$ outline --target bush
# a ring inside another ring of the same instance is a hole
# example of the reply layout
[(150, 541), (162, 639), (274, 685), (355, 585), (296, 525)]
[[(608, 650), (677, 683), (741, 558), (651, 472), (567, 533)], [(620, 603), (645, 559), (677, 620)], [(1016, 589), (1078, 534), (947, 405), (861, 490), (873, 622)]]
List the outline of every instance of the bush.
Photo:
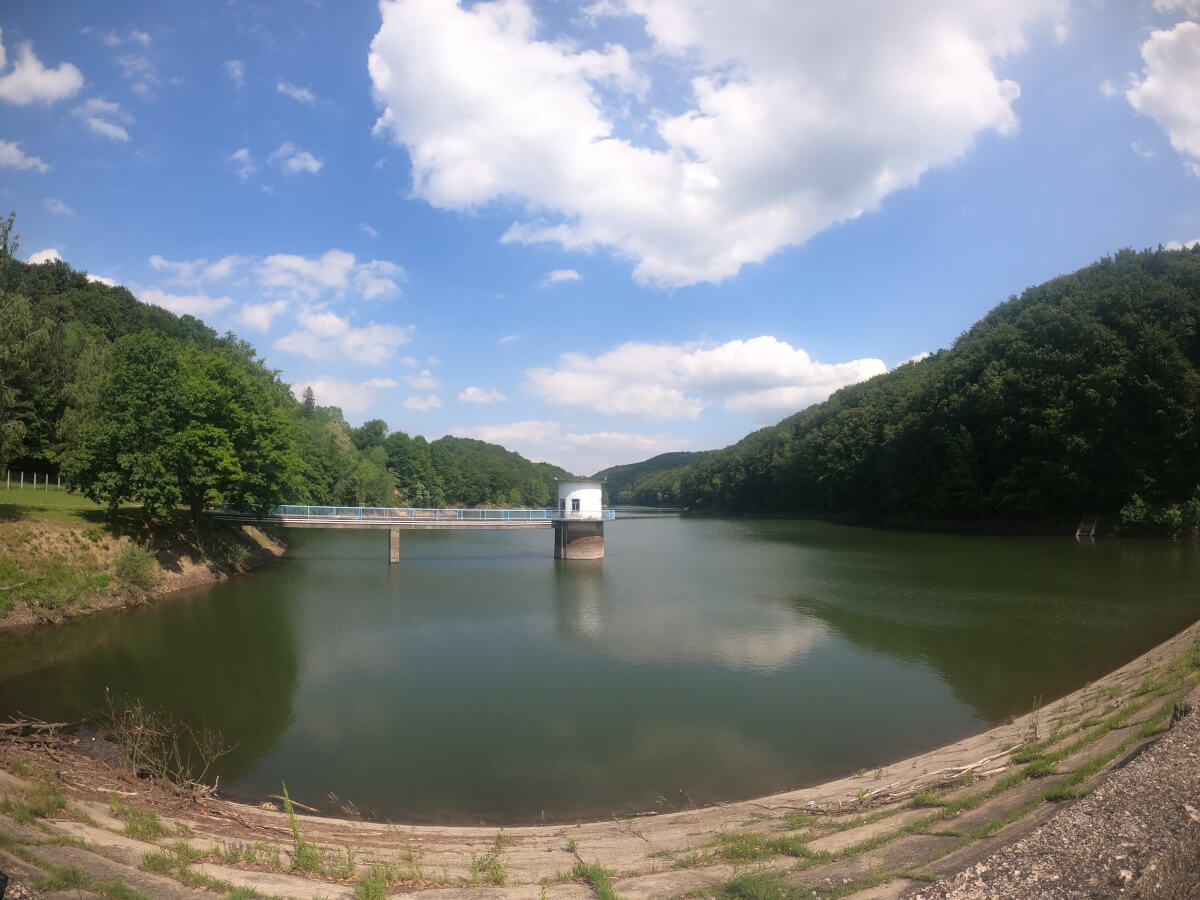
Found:
[(158, 579), (155, 554), (147, 548), (130, 543), (118, 556), (115, 563), (115, 572), (118, 579), (127, 585), (145, 590), (154, 586)]

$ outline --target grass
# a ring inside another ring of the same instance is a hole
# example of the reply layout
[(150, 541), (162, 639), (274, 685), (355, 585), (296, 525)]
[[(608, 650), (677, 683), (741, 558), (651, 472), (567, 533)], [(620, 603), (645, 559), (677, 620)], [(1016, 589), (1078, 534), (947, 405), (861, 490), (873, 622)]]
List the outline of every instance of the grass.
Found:
[(295, 813), (286, 784), (282, 785), (285, 807), (294, 840), (292, 859), (292, 868), (305, 872), (317, 874), (322, 871), (323, 859), (319, 848), (307, 842), (301, 835)]
[(944, 804), (932, 790), (922, 790), (915, 795), (911, 800), (909, 805), (914, 808), (934, 808), (943, 806)]
[(502, 833), (497, 835), (491, 848), (485, 853), (480, 855), (472, 854), (470, 865), (471, 881), (475, 885), (481, 881), (495, 885), (503, 885), (507, 879), (507, 859), (502, 857), (503, 837)]
[(718, 837), (719, 855), (728, 860), (736, 862), (748, 862), (766, 859), (776, 856), (784, 855), (808, 859), (829, 859), (829, 855), (812, 850), (796, 838), (778, 835), (769, 835), (758, 832), (722, 832)]
[(75, 888), (85, 888), (90, 886), (90, 880), (80, 871), (74, 867), (63, 867), (51, 865), (47, 876), (37, 883), (35, 890), (44, 893)]
[(360, 900), (384, 900), (389, 880), (389, 867), (381, 867), (377, 866), (372, 868), (371, 876), (355, 884), (356, 897)]
[(618, 896), (612, 886), (611, 881), (612, 872), (597, 863), (585, 863), (579, 860), (572, 869), (572, 875), (590, 883), (596, 893), (598, 900), (618, 900)]
[(90, 884), (90, 890), (102, 896), (116, 900), (147, 900), (144, 895), (134, 889), (115, 881), (95, 882)]
[(158, 582), (157, 560), (154, 552), (147, 548), (131, 543), (121, 550), (114, 562), (114, 569), (117, 579), (127, 586), (146, 591)]
[(249, 844), (234, 843), (226, 845), (216, 854), (224, 863), (231, 864), (243, 863), (251, 866), (268, 868), (276, 870), (282, 869), (281, 856), (279, 848), (259, 842)]
[(0, 813), (8, 815), (21, 824), (34, 825), (37, 819), (48, 817), (66, 808), (66, 797), (58, 786), (48, 782), (37, 782), (23, 796), (7, 796), (0, 800)]
[(9, 489), (5, 489), (4, 482), (0, 480), (0, 520), (23, 518), (33, 515), (77, 524), (83, 522), (100, 522), (103, 512), (103, 507), (85, 498), (82, 494), (55, 490), (34, 490), (27, 484), (23, 490), (14, 485)]
[(110, 795), (110, 806), (114, 815), (125, 822), (125, 833), (129, 836), (137, 839), (151, 841), (166, 834), (166, 830), (159, 820), (154, 812), (138, 809), (122, 801), (118, 795), (114, 793)]

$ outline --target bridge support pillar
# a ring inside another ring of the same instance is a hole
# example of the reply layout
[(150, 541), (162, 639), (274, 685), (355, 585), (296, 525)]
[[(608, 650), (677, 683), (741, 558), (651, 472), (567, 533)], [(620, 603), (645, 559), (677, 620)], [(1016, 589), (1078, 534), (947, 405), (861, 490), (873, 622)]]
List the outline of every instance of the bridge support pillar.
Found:
[(604, 522), (599, 520), (566, 520), (554, 522), (553, 527), (555, 542), (555, 559), (600, 559), (605, 557), (604, 538)]
[(400, 528), (394, 527), (389, 529), (389, 564), (398, 564), (400, 560)]

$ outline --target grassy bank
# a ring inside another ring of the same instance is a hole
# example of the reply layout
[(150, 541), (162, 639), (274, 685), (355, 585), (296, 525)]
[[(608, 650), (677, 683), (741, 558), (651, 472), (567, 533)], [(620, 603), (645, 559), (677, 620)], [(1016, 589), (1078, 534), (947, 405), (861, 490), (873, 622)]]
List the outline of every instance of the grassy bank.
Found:
[(0, 629), (32, 624), (61, 622), (82, 614), (144, 602), (181, 588), (214, 581), (243, 571), (282, 552), (282, 543), (257, 528), (227, 523), (206, 523), (197, 541), (184, 514), (145, 533), (135, 523), (135, 509), (122, 510), (109, 521), (102, 508), (76, 493), (26, 488), (0, 489)]

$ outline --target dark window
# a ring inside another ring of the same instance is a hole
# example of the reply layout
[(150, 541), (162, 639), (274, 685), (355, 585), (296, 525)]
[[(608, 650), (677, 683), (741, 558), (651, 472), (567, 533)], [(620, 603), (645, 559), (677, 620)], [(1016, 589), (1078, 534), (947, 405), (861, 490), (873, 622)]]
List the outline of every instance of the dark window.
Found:
[(572, 499), (572, 511), (580, 511), (580, 501), (577, 497), (576, 499)]

